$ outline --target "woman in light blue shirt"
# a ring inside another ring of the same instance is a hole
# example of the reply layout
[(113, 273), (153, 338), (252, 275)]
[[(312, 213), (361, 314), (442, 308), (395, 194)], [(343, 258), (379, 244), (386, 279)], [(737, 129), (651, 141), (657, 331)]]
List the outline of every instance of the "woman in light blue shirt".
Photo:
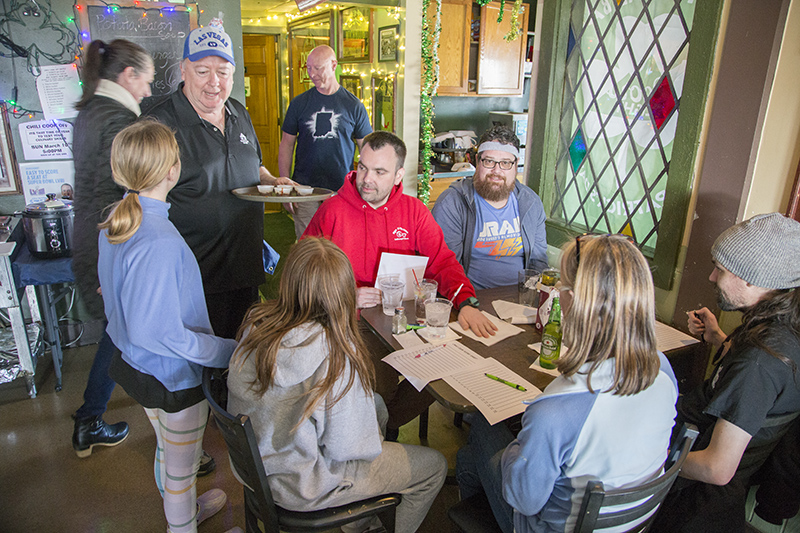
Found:
[[(558, 365), (559, 376), (526, 408), (517, 437), (502, 423), (490, 426), (483, 417), (477, 416), (472, 426), (468, 445), (458, 452), (457, 477), (463, 499), (484, 490), (503, 532), (544, 533), (573, 532), (588, 480), (601, 480), (607, 490), (640, 484), (658, 476), (667, 454), (678, 392), (677, 383), (668, 361), (656, 348), (654, 288), (647, 262), (639, 250), (623, 235), (582, 235), (563, 249), (561, 264), (564, 346)], [(630, 530), (635, 524), (626, 524), (607, 533)]]

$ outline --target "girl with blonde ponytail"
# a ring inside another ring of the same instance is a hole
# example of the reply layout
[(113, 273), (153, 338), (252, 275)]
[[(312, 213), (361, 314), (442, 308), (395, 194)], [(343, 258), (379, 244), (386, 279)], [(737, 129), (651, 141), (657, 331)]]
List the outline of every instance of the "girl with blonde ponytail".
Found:
[(202, 451), (202, 441), (209, 409), (200, 386), (203, 366), (226, 367), (236, 344), (235, 340), (214, 337), (208, 317), (199, 268), (192, 252), (168, 218), (167, 194), (177, 182), (180, 175), (179, 149), (171, 130), (158, 122), (147, 120), (127, 126), (114, 139), (111, 150), (111, 165), (114, 181), (126, 190), (124, 198), (112, 206), (111, 213), (100, 226), (98, 271), (108, 324), (107, 331), (120, 352), (111, 361), (110, 375), (133, 398), (143, 406), (156, 434), (155, 476), (170, 533), (195, 533), (198, 524), (224, 507), (227, 495), (219, 489), (213, 489), (196, 498), (195, 480)]
[(114, 140), (111, 151), (111, 167), (114, 182), (128, 191), (123, 199), (113, 204), (110, 215), (98, 226), (102, 230), (106, 230), (107, 239), (112, 244), (120, 244), (130, 239), (136, 232), (141, 224), (143, 212), (139, 197), (141, 193), (152, 198), (153, 189), (167, 179), (165, 186), (171, 182), (174, 187), (175, 181), (166, 178), (179, 176), (181, 167), (178, 146), (172, 131), (167, 127), (152, 120), (146, 119), (121, 131)]

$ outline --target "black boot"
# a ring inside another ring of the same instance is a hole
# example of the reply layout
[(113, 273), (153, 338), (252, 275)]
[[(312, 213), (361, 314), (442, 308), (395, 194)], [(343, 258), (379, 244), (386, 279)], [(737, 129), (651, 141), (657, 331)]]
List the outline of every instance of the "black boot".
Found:
[(121, 422), (111, 425), (106, 424), (103, 420), (101, 416), (86, 417), (88, 418), (75, 419), (74, 431), (72, 441), (74, 449), (79, 458), (84, 458), (90, 456), (92, 452), (92, 448), (97, 445), (104, 446), (114, 446), (119, 444), (127, 438), (129, 431), (129, 425), (125, 422)]

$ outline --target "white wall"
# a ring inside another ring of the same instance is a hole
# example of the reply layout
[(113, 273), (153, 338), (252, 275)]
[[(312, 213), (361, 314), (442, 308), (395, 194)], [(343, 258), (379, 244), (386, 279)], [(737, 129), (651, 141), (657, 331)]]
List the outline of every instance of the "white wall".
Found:
[(757, 152), (753, 175), (748, 195), (744, 200), (743, 219), (749, 218), (757, 214), (776, 211), (785, 213), (800, 158), (800, 4), (799, 0), (793, 0), (790, 5), (787, 17), (773, 84), (770, 92), (764, 124)]

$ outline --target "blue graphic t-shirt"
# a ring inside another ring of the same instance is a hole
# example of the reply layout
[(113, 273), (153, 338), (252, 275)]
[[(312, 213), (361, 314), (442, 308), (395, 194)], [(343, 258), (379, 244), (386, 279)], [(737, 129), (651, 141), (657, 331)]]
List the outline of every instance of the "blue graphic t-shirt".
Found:
[(519, 270), (524, 268), (523, 249), (519, 219), (519, 205), (516, 196), (511, 194), (507, 203), (503, 208), (498, 209), (492, 206), (479, 195), (475, 194), (476, 209), (475, 242), (469, 267), (468, 277), (476, 288), (479, 289), (516, 284)]
[(372, 131), (366, 110), (360, 100), (341, 86), (333, 95), (323, 95), (316, 88), (312, 88), (296, 97), (290, 104), (281, 130), (288, 134), (297, 136), (294, 169), (292, 178), (299, 183), (317, 187), (322, 187), (337, 191), (342, 185), (346, 174), (351, 170), (355, 149), (354, 139), (361, 139)]

